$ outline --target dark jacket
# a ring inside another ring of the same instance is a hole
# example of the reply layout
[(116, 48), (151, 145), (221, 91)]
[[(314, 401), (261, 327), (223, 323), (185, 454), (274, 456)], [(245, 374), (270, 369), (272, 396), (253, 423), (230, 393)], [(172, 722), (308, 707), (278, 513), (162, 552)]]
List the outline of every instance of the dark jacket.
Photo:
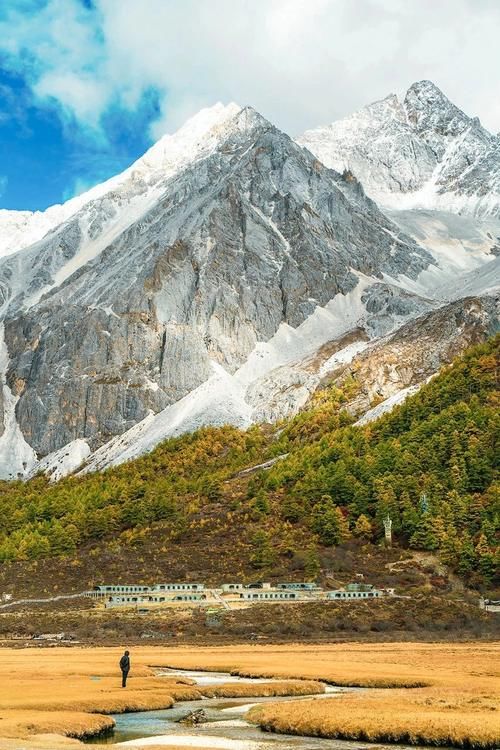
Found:
[(120, 669), (124, 672), (128, 672), (130, 669), (130, 660), (129, 656), (125, 655), (123, 655), (120, 660)]

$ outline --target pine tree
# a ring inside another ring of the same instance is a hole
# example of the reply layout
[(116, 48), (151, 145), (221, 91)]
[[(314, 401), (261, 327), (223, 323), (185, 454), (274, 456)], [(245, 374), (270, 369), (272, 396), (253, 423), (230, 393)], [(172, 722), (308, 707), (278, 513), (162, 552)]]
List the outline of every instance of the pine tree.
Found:
[(487, 539), (485, 535), (481, 534), (475, 549), (478, 568), (486, 582), (490, 582), (495, 573), (495, 563), (493, 551), (489, 547)]
[(445, 564), (453, 568), (457, 566), (460, 554), (460, 543), (456, 529), (453, 525), (446, 526), (446, 533), (440, 544), (440, 558)]
[(406, 535), (411, 537), (414, 534), (419, 522), (419, 515), (415, 506), (411, 500), (408, 492), (404, 490), (401, 495), (401, 501), (400, 499), (401, 506), (402, 528)]
[(372, 524), (366, 515), (362, 514), (357, 518), (353, 532), (354, 536), (365, 539), (371, 539), (373, 532)]
[(320, 564), (319, 557), (317, 551), (314, 547), (310, 547), (306, 552), (305, 561), (305, 565), (304, 569), (308, 580), (314, 581), (317, 577), (320, 572)]
[(437, 548), (441, 547), (443, 542), (446, 535), (446, 525), (443, 519), (439, 516), (433, 516), (433, 525), (434, 537), (437, 544)]
[(328, 496), (323, 496), (320, 502), (313, 507), (313, 514), (312, 529), (317, 533), (322, 544), (329, 546), (337, 545), (347, 540), (350, 536), (349, 525), (340, 508), (334, 505), (332, 499)]
[(477, 563), (477, 555), (471, 538), (467, 531), (464, 531), (461, 538), (460, 544), (459, 559), (457, 568), (459, 573), (463, 575), (468, 575), (473, 571)]
[(257, 530), (253, 536), (251, 541), (254, 549), (250, 557), (250, 562), (253, 567), (258, 569), (271, 566), (275, 560), (275, 554), (272, 547), (267, 533), (262, 530)]
[(427, 512), (422, 514), (418, 523), (415, 531), (410, 540), (410, 546), (416, 549), (435, 550), (439, 546), (434, 527), (434, 518)]
[(264, 515), (270, 513), (270, 507), (269, 498), (266, 492), (261, 489), (257, 494), (254, 501), (254, 507), (260, 514)]
[(292, 523), (295, 523), (303, 519), (306, 514), (305, 504), (296, 498), (287, 495), (281, 503), (281, 515), (283, 519)]

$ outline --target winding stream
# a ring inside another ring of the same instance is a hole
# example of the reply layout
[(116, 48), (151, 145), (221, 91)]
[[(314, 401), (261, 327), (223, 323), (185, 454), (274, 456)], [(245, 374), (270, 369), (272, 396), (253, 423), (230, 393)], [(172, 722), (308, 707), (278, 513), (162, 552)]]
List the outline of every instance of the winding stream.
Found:
[[(360, 750), (365, 748), (370, 750), (395, 747), (391, 745), (355, 742), (267, 733), (243, 719), (247, 710), (258, 703), (300, 700), (305, 698), (319, 700), (354, 689), (326, 686), (326, 693), (311, 696), (251, 698), (208, 698), (196, 701), (180, 701), (169, 709), (113, 715), (116, 724), (113, 734), (106, 738), (87, 740), (88, 744), (98, 743), (130, 747), (146, 747), (150, 745), (184, 745), (188, 748), (219, 748), (223, 750)], [(190, 678), (200, 687), (228, 682), (267, 683), (273, 680), (256, 678), (243, 678), (220, 672), (200, 672), (185, 670), (162, 670), (158, 673), (170, 677)], [(206, 715), (206, 722), (193, 727), (177, 723), (180, 719), (199, 709), (203, 709)]]

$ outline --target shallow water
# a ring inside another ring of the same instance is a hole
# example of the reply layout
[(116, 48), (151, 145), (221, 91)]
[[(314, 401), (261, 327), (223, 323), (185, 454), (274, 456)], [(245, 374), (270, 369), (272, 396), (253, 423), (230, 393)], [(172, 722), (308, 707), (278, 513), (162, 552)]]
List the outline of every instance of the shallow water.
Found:
[[(96, 743), (115, 745), (121, 743), (145, 747), (149, 744), (182, 745), (189, 747), (218, 747), (222, 750), (354, 750), (395, 747), (390, 745), (333, 740), (267, 733), (244, 720), (244, 714), (253, 705), (269, 702), (301, 700), (308, 695), (295, 697), (241, 698), (233, 699), (209, 698), (197, 701), (180, 701), (170, 709), (115, 715), (116, 726), (112, 735), (106, 738), (88, 740), (89, 744)], [(240, 678), (221, 672), (217, 673), (174, 670), (161, 670), (160, 675), (189, 677), (199, 685), (212, 685), (224, 682), (269, 682), (270, 680), (254, 678)], [(194, 727), (178, 724), (179, 719), (198, 709), (204, 709), (207, 721)], [(310, 696), (311, 699), (320, 700), (352, 689), (328, 687), (325, 694)]]

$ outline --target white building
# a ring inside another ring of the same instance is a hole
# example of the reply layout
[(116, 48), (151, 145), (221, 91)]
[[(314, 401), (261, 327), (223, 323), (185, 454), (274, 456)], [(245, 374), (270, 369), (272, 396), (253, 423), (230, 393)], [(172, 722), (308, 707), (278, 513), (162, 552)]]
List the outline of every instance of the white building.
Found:
[(191, 592), (204, 590), (204, 584), (196, 583), (164, 583), (150, 586), (141, 584), (119, 585), (99, 585), (94, 587), (93, 591), (87, 594), (92, 598), (98, 598), (114, 596), (133, 596), (137, 597), (140, 596), (153, 595), (159, 592)]
[(148, 604), (160, 604), (176, 602), (196, 602), (206, 601), (206, 594), (199, 592), (182, 592), (178, 593), (172, 592), (166, 592), (163, 594), (158, 593), (144, 594), (141, 593), (135, 594), (110, 595), (105, 602), (106, 607), (130, 606)]
[(246, 590), (239, 593), (240, 599), (256, 601), (257, 600), (288, 600), (301, 598), (298, 592), (290, 591), (257, 590)]

